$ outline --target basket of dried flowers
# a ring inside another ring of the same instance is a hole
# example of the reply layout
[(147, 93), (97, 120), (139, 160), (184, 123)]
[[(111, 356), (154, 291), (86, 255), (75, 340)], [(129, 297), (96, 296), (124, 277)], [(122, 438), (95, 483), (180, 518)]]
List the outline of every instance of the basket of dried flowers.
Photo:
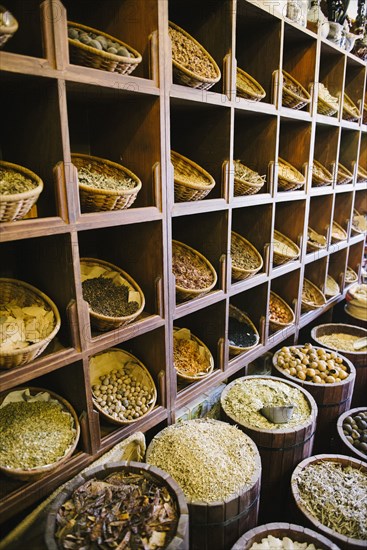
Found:
[(305, 278), (303, 282), (302, 294), (301, 303), (301, 308), (302, 312), (306, 312), (314, 310), (319, 308), (326, 304), (326, 299), (323, 293), (316, 285), (309, 280)]
[(353, 284), (357, 282), (358, 282), (358, 276), (356, 272), (350, 267), (348, 266), (346, 270), (345, 277), (345, 283), (349, 285), (349, 284)]
[(287, 262), (295, 260), (299, 257), (300, 253), (299, 247), (289, 238), (280, 232), (274, 229), (273, 246), (273, 263), (276, 265), (280, 265)]
[(59, 331), (61, 324), (59, 311), (53, 301), (38, 289), (23, 281), (7, 278), (0, 278), (0, 316), (3, 321), (0, 326), (0, 368), (8, 369), (26, 364), (40, 355)]
[(14, 16), (5, 8), (0, 7), (0, 48), (15, 34), (18, 29), (18, 23)]
[(18, 165), (0, 160), (0, 222), (4, 222), (15, 221), (23, 218), (29, 211), (36, 202), (43, 189), (43, 183), (40, 177), (28, 169)]
[(72, 63), (110, 72), (116, 72), (120, 74), (131, 74), (142, 60), (140, 53), (125, 43), (102, 31), (74, 22), (68, 21), (68, 39), (70, 55), (70, 59)]
[(236, 280), (243, 280), (255, 275), (263, 266), (263, 261), (262, 257), (255, 247), (251, 243), (238, 233), (231, 231), (231, 247), (232, 269), (232, 277)]
[(367, 170), (362, 167), (361, 165), (358, 165), (357, 170), (357, 183), (367, 183)]
[(352, 224), (351, 226), (353, 231), (358, 234), (362, 234), (366, 232), (367, 230), (367, 219), (366, 215), (363, 215), (359, 213), (355, 208), (353, 211)]
[(229, 352), (230, 356), (235, 356), (253, 349), (260, 342), (260, 337), (256, 327), (248, 315), (236, 307), (231, 304), (229, 306), (229, 326), (228, 330), (229, 348)]
[(80, 427), (77, 414), (69, 402), (52, 391), (35, 387), (19, 387), (14, 390), (9, 390), (0, 396), (0, 421), (2, 428), (0, 435), (0, 472), (10, 477), (25, 481), (29, 480), (33, 481), (58, 470), (63, 463), (71, 456), (76, 448), (80, 435)]
[(282, 92), (282, 104), (290, 108), (297, 109), (301, 109), (310, 103), (311, 97), (307, 90), (291, 75), (284, 70), (280, 73), (278, 70), (278, 75), (281, 74)]
[(133, 278), (120, 268), (108, 262), (92, 258), (83, 258), (80, 260), (83, 297), (88, 303), (91, 322), (93, 327), (100, 331), (109, 331), (128, 324), (135, 320), (143, 311), (145, 304), (144, 294), (139, 286)]
[(310, 227), (308, 227), (307, 252), (310, 252), (326, 248), (327, 240), (325, 236), (318, 233), (313, 229)]
[(261, 176), (255, 171), (251, 169), (246, 166), (239, 160), (234, 160), (234, 196), (250, 195), (255, 194), (261, 190), (265, 183), (266, 176)]
[(110, 348), (91, 357), (89, 362), (93, 404), (105, 419), (114, 424), (124, 425), (133, 423), (148, 415), (154, 407), (157, 399), (157, 390), (153, 379), (150, 373), (140, 360), (130, 353), (119, 348)]
[(316, 186), (324, 186), (331, 185), (333, 180), (332, 173), (324, 167), (321, 163), (314, 159), (312, 169), (312, 183)]
[(280, 190), (285, 191), (289, 191), (298, 189), (302, 187), (305, 183), (305, 179), (304, 175), (288, 162), (278, 156), (278, 186)]
[(349, 170), (343, 165), (339, 162), (337, 166), (337, 171), (336, 182), (338, 185), (351, 183), (353, 179), (353, 173)]
[(344, 92), (343, 108), (343, 112), (342, 113), (343, 119), (350, 121), (358, 121), (361, 115), (360, 111), (349, 96)]
[(327, 116), (332, 116), (336, 114), (339, 109), (339, 98), (332, 96), (328, 89), (322, 83), (318, 83), (318, 96), (317, 113)]
[(294, 312), (287, 302), (277, 294), (271, 290), (270, 294), (269, 307), (269, 327), (272, 332), (277, 331), (285, 328), (295, 322), (295, 316)]
[(173, 327), (173, 361), (174, 367), (179, 377), (186, 380), (201, 380), (211, 374), (214, 368), (214, 359), (207, 346), (188, 329), (186, 328)]
[(325, 296), (329, 298), (336, 296), (341, 293), (340, 292), (340, 288), (337, 282), (329, 275), (327, 275), (325, 289)]
[(331, 242), (336, 243), (347, 239), (347, 234), (345, 230), (343, 229), (341, 225), (334, 221), (332, 222), (331, 233)]
[(83, 154), (71, 154), (72, 162), (78, 170), (78, 177), (80, 198), (83, 211), (87, 212), (98, 211), (107, 211), (127, 209), (134, 203), (142, 186), (140, 179), (132, 172), (123, 166), (112, 161), (97, 157)]
[(177, 25), (169, 21), (169, 35), (171, 39), (172, 49), (172, 53), (173, 73), (174, 81), (180, 84), (204, 90), (210, 89), (221, 77), (220, 69), (215, 61), (201, 44), (197, 41), (188, 33)]
[(236, 92), (237, 96), (246, 99), (254, 101), (260, 101), (266, 96), (266, 92), (263, 88), (253, 77), (243, 70), (237, 67), (236, 80)]
[(213, 289), (217, 281), (217, 273), (212, 265), (200, 252), (181, 242), (172, 240), (172, 270), (176, 280), (176, 297), (182, 300), (187, 300), (205, 295)]
[(196, 163), (184, 156), (174, 151), (171, 151), (171, 159), (174, 169), (174, 185), (175, 201), (179, 202), (200, 200), (206, 197), (215, 185), (215, 180), (209, 173)]

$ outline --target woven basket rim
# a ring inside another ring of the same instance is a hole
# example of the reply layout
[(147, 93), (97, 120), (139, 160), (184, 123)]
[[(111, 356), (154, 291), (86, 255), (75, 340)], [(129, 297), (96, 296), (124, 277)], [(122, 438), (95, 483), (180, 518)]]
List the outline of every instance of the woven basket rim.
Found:
[[(307, 246), (308, 246), (315, 249), (322, 249), (326, 248), (327, 244), (326, 241), (324, 245), (319, 244), (314, 242), (309, 242), (311, 241), (307, 240)], [(325, 239), (326, 239), (325, 235), (323, 235), (314, 230), (312, 227), (308, 226), (308, 233), (313, 233), (318, 236), (325, 237)]]
[(343, 163), (338, 162), (338, 172), (339, 172), (345, 173), (345, 176), (352, 177), (353, 177), (353, 173), (342, 164)]
[[(197, 190), (210, 190), (215, 186), (215, 181), (213, 177), (203, 168), (195, 162), (183, 155), (175, 151), (171, 150), (171, 161), (175, 168), (174, 173), (174, 182), (189, 188)], [(176, 157), (175, 156), (180, 158), (181, 160), (194, 167), (197, 171), (202, 173), (209, 181), (207, 184), (193, 183), (180, 179), (180, 175), (178, 174), (174, 164), (172, 161), (172, 157)]]
[(362, 167), (363, 166), (358, 165), (357, 170), (357, 175), (361, 175), (363, 177), (367, 177), (367, 170)]
[[(258, 99), (262, 99), (267, 95), (264, 89), (258, 81), (248, 73), (241, 68), (237, 67), (236, 89), (244, 90), (245, 94), (252, 95)], [(246, 88), (241, 84), (246, 83), (246, 80), (248, 80), (254, 84), (258, 91), (257, 93), (251, 88)], [(239, 85), (239, 75), (242, 81)]]
[[(282, 163), (283, 164), (285, 168), (290, 168), (292, 173), (294, 173), (297, 177), (297, 173), (301, 178), (302, 179), (291, 179), (282, 175), (280, 176), (282, 180), (290, 182), (290, 183), (303, 185), (305, 182), (305, 176), (300, 172), (291, 164), (287, 161), (280, 157), (278, 157), (278, 162), (279, 168)], [(278, 170), (278, 180), (279, 178), (279, 169)]]
[(338, 283), (337, 282), (331, 275), (327, 274), (325, 288), (325, 296), (335, 296), (339, 294), (340, 292), (340, 288)]
[(67, 21), (67, 25), (73, 27), (100, 35), (119, 43), (134, 54), (135, 58), (121, 56), (107, 52), (103, 50), (99, 50), (90, 46), (77, 41), (68, 37), (68, 41), (74, 46), (79, 48), (89, 53), (93, 53), (110, 61), (124, 62), (128, 64), (133, 64), (138, 65), (142, 61), (142, 57), (140, 53), (129, 45), (122, 41), (109, 34), (94, 28), (78, 23), (71, 21)]
[(169, 21), (169, 26), (175, 30), (182, 33), (185, 37), (193, 41), (200, 49), (204, 54), (210, 60), (213, 65), (215, 72), (217, 72), (217, 76), (214, 78), (210, 78), (202, 76), (188, 69), (176, 61), (172, 57), (172, 62), (175, 67), (190, 77), (203, 83), (210, 83), (214, 84), (220, 80), (221, 76), (221, 72), (217, 64), (213, 58), (205, 48), (194, 38), (186, 31), (173, 22)]
[(326, 304), (326, 299), (324, 294), (313, 282), (306, 278), (304, 278), (303, 283), (303, 287), (307, 286), (310, 287), (316, 296), (316, 299), (321, 298), (319, 299), (323, 302), (315, 304), (314, 302), (310, 302), (303, 299), (303, 296), (301, 299), (301, 303), (313, 308), (314, 309), (321, 307)]
[(35, 181), (36, 185), (33, 189), (21, 193), (6, 195), (0, 193), (0, 202), (14, 202), (27, 199), (39, 194), (42, 192), (44, 185), (42, 180), (39, 176), (29, 169), (17, 164), (1, 160), (0, 161), (0, 167), (8, 168), (12, 170), (17, 171), (22, 173), (30, 178)]
[[(347, 239), (347, 234), (343, 227), (335, 221), (333, 220), (331, 228), (331, 234), (333, 239), (340, 241)], [(333, 226), (342, 231), (344, 236), (342, 237), (336, 236), (338, 235), (333, 234)]]
[(295, 321), (295, 315), (293, 310), (288, 304), (286, 301), (273, 291), (271, 289), (270, 294), (276, 301), (280, 301), (281, 303), (290, 314), (291, 312), (291, 320), (286, 322), (283, 322), (272, 320), (269, 322), (279, 326), (284, 326), (282, 327), (288, 326), (294, 323)]
[(47, 295), (40, 290), (26, 282), (17, 279), (9, 278), (0, 278), (0, 288), (2, 283), (9, 283), (15, 286), (19, 286), (23, 287), (43, 300), (52, 309), (55, 319), (55, 324), (53, 330), (44, 338), (38, 342), (24, 348), (6, 352), (5, 353), (0, 351), (0, 356), (5, 357), (13, 357), (25, 353), (30, 353), (36, 350), (46, 342), (51, 342), (61, 327), (61, 319), (60, 314), (56, 305)]
[(172, 247), (176, 246), (188, 249), (188, 250), (196, 255), (202, 260), (203, 260), (209, 269), (213, 276), (213, 282), (210, 286), (200, 289), (187, 289), (181, 286), (176, 283), (175, 286), (178, 291), (184, 293), (201, 295), (201, 294), (209, 292), (216, 285), (217, 281), (217, 274), (214, 268), (207, 258), (197, 250), (182, 242), (172, 239)]
[(360, 111), (353, 101), (345, 91), (344, 93), (343, 110), (345, 110), (347, 114), (354, 117), (355, 118), (359, 118), (361, 115)]
[(145, 297), (140, 287), (130, 275), (123, 270), (117, 266), (111, 263), (99, 259), (84, 257), (80, 259), (80, 264), (94, 264), (98, 266), (106, 267), (120, 275), (128, 285), (138, 292), (141, 298), (141, 305), (139, 309), (134, 313), (130, 315), (121, 317), (109, 316), (98, 313), (92, 310), (89, 305), (89, 314), (99, 320), (103, 321), (118, 322), (122, 320), (126, 321), (128, 320), (132, 320), (139, 316), (143, 310), (145, 306)]
[(127, 168), (122, 165), (110, 160), (90, 155), (79, 153), (72, 153), (71, 156), (72, 163), (74, 158), (79, 158), (85, 161), (89, 160), (93, 162), (102, 163), (106, 164), (118, 171), (123, 172), (131, 178), (136, 183), (135, 187), (131, 189), (121, 190), (115, 190), (101, 189), (86, 185), (78, 182), (79, 188), (84, 191), (98, 195), (123, 196), (135, 194), (141, 190), (142, 184), (141, 180), (131, 171)]
[(255, 347), (259, 344), (260, 340), (260, 336), (258, 331), (255, 325), (247, 313), (244, 312), (232, 304), (229, 304), (229, 317), (237, 318), (230, 313), (234, 313), (237, 315), (252, 328), (255, 334), (256, 338), (256, 343), (250, 346), (244, 347), (237, 346), (229, 344), (229, 350), (232, 350), (236, 352), (245, 352)]
[(293, 249), (295, 253), (291, 256), (287, 254), (280, 252), (277, 251), (276, 254), (283, 257), (292, 259), (296, 259), (300, 254), (300, 249), (297, 244), (288, 237), (279, 231), (274, 229), (273, 234), (274, 240), (276, 240), (280, 242), (280, 243), (285, 242), (289, 247)]
[(288, 94), (293, 97), (293, 98), (303, 102), (310, 103), (311, 99), (311, 97), (307, 90), (304, 88), (302, 84), (297, 81), (294, 77), (283, 69), (282, 68), (282, 73), (288, 78), (296, 85), (300, 88), (304, 95), (302, 96), (298, 94), (287, 88), (283, 81), (283, 90), (285, 87), (287, 94)]
[[(234, 174), (234, 182), (238, 183), (240, 185), (246, 185), (253, 188), (260, 189), (264, 186), (266, 180), (262, 180), (261, 183), (256, 183), (241, 179)], [(233, 160), (234, 164), (237, 163), (241, 164), (241, 165), (254, 174), (259, 176), (260, 179), (261, 177), (258, 172), (250, 168), (241, 161), (239, 160)]]
[[(330, 182), (331, 184), (333, 179), (332, 173), (325, 167), (325, 166), (315, 159), (313, 161), (313, 165), (317, 165), (315, 166), (324, 173), (326, 177), (325, 182), (325, 184)], [(317, 175), (315, 175), (317, 179), (319, 179)], [(314, 174), (311, 175), (314, 177)]]
[[(196, 336), (192, 332), (190, 328), (190, 339), (195, 341), (204, 348), (209, 358), (209, 364), (208, 371), (203, 374), (199, 374), (191, 376), (182, 373), (175, 367), (174, 367), (177, 373), (177, 375), (183, 379), (190, 380), (201, 380), (207, 377), (213, 372), (214, 368), (214, 359), (209, 349), (203, 341)], [(183, 327), (173, 326), (173, 335)]]
[(241, 244), (245, 243), (255, 254), (260, 263), (259, 267), (253, 268), (243, 268), (235, 266), (233, 266), (233, 261), (232, 264), (232, 270), (234, 270), (243, 273), (254, 273), (254, 274), (260, 270), (263, 266), (263, 259), (261, 255), (258, 251), (255, 246), (244, 237), (238, 233), (232, 230), (231, 233), (231, 238), (235, 237), (233, 238), (236, 240), (241, 241)]

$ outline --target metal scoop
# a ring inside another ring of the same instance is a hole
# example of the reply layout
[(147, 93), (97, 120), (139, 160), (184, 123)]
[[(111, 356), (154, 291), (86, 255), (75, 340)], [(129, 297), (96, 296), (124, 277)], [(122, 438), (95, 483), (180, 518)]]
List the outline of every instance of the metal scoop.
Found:
[(291, 420), (295, 406), (292, 404), (285, 406), (264, 406), (261, 410), (260, 408), (260, 413), (272, 423), (280, 424), (289, 422)]
[(367, 337), (362, 337), (353, 342), (353, 346), (354, 350), (358, 350), (357, 351), (367, 346)]

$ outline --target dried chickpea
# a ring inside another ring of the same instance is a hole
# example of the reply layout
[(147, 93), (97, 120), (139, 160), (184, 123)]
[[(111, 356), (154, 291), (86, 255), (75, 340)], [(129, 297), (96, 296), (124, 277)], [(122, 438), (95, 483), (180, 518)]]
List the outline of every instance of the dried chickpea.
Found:
[(331, 384), (331, 383), (335, 383), (336, 380), (335, 380), (334, 376), (329, 375), (329, 377), (328, 375), (325, 379), (325, 382)]
[(322, 383), (322, 381), (321, 377), (316, 375), (316, 376), (313, 377), (312, 380), (313, 383), (318, 383), (316, 384)]
[(305, 380), (306, 379), (306, 375), (304, 371), (300, 371), (297, 373), (297, 377), (301, 380)]
[(306, 375), (309, 377), (314, 378), (316, 374), (314, 369), (310, 368), (307, 368), (306, 371)]

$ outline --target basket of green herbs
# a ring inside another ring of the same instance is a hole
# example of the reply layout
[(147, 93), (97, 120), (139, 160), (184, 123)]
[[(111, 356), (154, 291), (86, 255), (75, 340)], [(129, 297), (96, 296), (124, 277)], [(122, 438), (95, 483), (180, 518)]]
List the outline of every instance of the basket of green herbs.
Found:
[(4, 222), (15, 221), (24, 218), (29, 211), (36, 202), (43, 189), (43, 183), (40, 177), (33, 172), (24, 167), (8, 162), (0, 160), (0, 222)]

